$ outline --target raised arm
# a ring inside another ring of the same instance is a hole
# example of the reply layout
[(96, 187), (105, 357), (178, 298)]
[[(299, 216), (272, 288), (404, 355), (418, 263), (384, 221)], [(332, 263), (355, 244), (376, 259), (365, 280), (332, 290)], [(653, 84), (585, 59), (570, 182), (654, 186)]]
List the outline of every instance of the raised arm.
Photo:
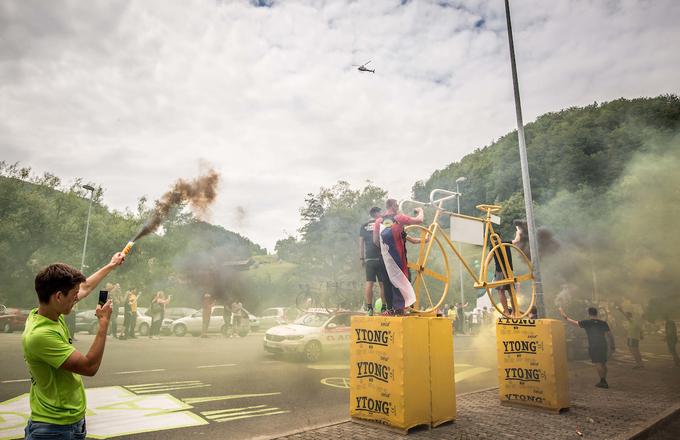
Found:
[(579, 322), (570, 318), (569, 318), (562, 308), (560, 306), (559, 311), (564, 320), (573, 325), (577, 327), (579, 327)]
[(78, 301), (79, 301), (87, 297), (108, 274), (123, 263), (125, 259), (125, 255), (119, 252), (118, 251), (111, 259), (109, 263), (98, 270), (93, 274), (87, 278), (85, 282), (81, 283), (78, 295)]
[(106, 339), (108, 325), (112, 310), (112, 303), (109, 299), (104, 306), (98, 306), (95, 313), (99, 320), (99, 328), (94, 340), (86, 356), (78, 351), (74, 351), (63, 363), (60, 368), (85, 376), (93, 376), (97, 373), (102, 361)]

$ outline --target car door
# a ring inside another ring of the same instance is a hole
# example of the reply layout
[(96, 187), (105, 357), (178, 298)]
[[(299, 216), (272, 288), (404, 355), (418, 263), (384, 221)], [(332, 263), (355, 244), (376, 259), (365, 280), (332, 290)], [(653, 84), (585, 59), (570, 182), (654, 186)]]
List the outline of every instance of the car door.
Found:
[(221, 331), (222, 327), (224, 324), (224, 317), (223, 319), (224, 311), (224, 306), (214, 306), (212, 309), (210, 321), (208, 331), (212, 333), (216, 333)]
[(334, 316), (329, 322), (325, 324), (323, 339), (325, 343), (324, 350), (335, 350), (349, 347), (350, 323), (350, 314), (343, 313)]
[(278, 324), (277, 320), (278, 316), (278, 309), (273, 308), (263, 310), (262, 316), (259, 319), (261, 328), (269, 328), (274, 326)]

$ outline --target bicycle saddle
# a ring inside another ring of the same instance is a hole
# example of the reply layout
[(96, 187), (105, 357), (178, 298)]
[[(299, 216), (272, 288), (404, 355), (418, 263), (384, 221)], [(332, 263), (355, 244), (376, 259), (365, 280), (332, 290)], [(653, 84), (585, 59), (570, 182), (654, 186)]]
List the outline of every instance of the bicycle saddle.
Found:
[(494, 205), (480, 204), (475, 207), (483, 212), (497, 213), (498, 212), (502, 209), (502, 207), (498, 205)]

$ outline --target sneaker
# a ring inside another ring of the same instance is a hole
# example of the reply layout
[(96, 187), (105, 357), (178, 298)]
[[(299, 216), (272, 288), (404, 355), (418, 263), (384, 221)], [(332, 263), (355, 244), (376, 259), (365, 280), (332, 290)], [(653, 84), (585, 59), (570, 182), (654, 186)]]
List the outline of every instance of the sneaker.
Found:
[(599, 388), (603, 388), (607, 389), (608, 387), (608, 383), (604, 380), (602, 380), (595, 385), (595, 386)]
[(395, 310), (391, 309), (387, 309), (381, 313), (381, 316), (395, 316)]
[(367, 304), (364, 305), (364, 310), (366, 311), (368, 316), (372, 316), (374, 315), (374, 311), (372, 306)]
[(381, 307), (381, 311), (380, 312), (381, 314), (387, 311), (387, 307), (384, 303)]

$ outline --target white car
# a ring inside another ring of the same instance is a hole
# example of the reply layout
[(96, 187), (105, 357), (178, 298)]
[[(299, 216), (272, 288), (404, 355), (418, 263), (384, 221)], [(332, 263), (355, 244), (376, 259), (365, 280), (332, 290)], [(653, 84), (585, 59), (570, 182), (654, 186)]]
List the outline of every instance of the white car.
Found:
[(323, 352), (349, 349), (351, 325), (351, 316), (360, 315), (364, 313), (347, 311), (331, 313), (323, 311), (314, 311), (303, 314), (291, 324), (282, 325), (271, 328), (266, 332), (263, 343), (264, 349), (268, 352), (276, 354), (300, 354), (307, 362), (315, 362), (319, 360)]
[[(137, 309), (137, 316), (135, 328), (135, 334), (142, 336), (148, 336), (150, 328), (152, 322), (152, 318), (146, 315), (147, 308), (139, 307)], [(124, 325), (124, 307), (119, 307), (119, 312), (116, 319), (118, 332), (124, 331), (123, 323)]]
[(294, 307), (272, 307), (264, 310), (259, 317), (260, 324), (260, 328), (267, 329), (278, 325), (282, 325), (293, 321), (298, 317), (299, 311)]
[[(202, 333), (202, 310), (199, 310), (192, 315), (172, 321), (172, 333), (177, 336), (183, 336), (189, 333), (196, 337)], [(226, 329), (224, 321), (224, 306), (213, 306), (211, 312), (211, 317), (208, 328), (208, 333), (219, 333), (224, 334)], [(247, 313), (249, 317), (250, 330), (256, 331), (259, 327), (259, 322), (258, 318), (251, 314), (243, 307), (243, 311)]]

